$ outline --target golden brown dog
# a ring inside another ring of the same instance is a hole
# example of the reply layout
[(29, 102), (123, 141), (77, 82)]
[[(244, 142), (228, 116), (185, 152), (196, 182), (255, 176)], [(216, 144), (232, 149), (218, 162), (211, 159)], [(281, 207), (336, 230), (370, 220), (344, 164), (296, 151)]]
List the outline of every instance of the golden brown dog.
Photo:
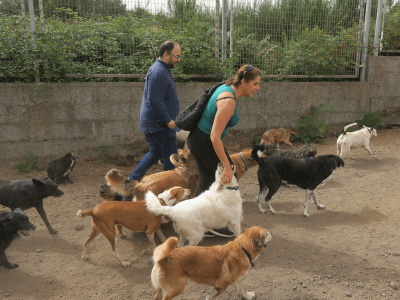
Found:
[(242, 151), (241, 152), (230, 155), (230, 157), (232, 161), (236, 168), (237, 180), (239, 180), (245, 173), (248, 169), (257, 165), (257, 164), (251, 157), (251, 153), (252, 149), (246, 149)]
[(178, 154), (171, 155), (170, 160), (177, 167), (172, 170), (155, 173), (144, 177), (141, 182), (128, 180), (119, 170), (114, 169), (109, 171), (106, 175), (107, 184), (110, 186), (120, 194), (126, 196), (134, 197), (132, 201), (144, 200), (146, 192), (150, 191), (157, 195), (170, 188), (177, 186), (187, 189), (190, 189), (189, 199), (195, 197), (195, 195), (199, 185), (199, 177), (195, 158), (189, 149), (180, 149)]
[(275, 142), (278, 149), (279, 149), (279, 142), (283, 142), (293, 148), (293, 147), (292, 143), (288, 142), (292, 134), (294, 135), (295, 133), (289, 129), (285, 128), (279, 128), (277, 129), (271, 129), (265, 132), (262, 137), (260, 144), (271, 144)]
[[(113, 253), (124, 268), (125, 267), (130, 266), (130, 262), (122, 261), (117, 249), (117, 243), (115, 229), (114, 225), (124, 226), (132, 231), (145, 232), (153, 250), (156, 246), (154, 238), (154, 232), (156, 232), (160, 240), (164, 243), (165, 239), (160, 227), (162, 216), (156, 216), (147, 211), (145, 201), (131, 202), (133, 201), (112, 201), (108, 202), (104, 202), (96, 206), (93, 210), (89, 210), (84, 212), (78, 211), (77, 216), (84, 218), (88, 216), (92, 216), (92, 230), (90, 235), (86, 242), (83, 245), (83, 253), (82, 258), (87, 261), (89, 258), (86, 253), (86, 245), (92, 241), (100, 232), (108, 239), (112, 247)], [(171, 198), (166, 201), (162, 199), (159, 200), (166, 205), (173, 205), (176, 201), (182, 199), (173, 199)], [(183, 190), (182, 198), (188, 194), (189, 190)], [(143, 254), (148, 253), (150, 249), (143, 251)]]
[(256, 260), (262, 250), (272, 238), (272, 234), (265, 229), (257, 226), (246, 229), (233, 241), (221, 246), (203, 247), (198, 246), (177, 248), (178, 240), (176, 237), (170, 237), (166, 242), (159, 246), (153, 251), (155, 264), (152, 270), (151, 279), (153, 285), (157, 290), (154, 300), (169, 300), (181, 294), (184, 290), (189, 280), (193, 281), (199, 284), (204, 284), (212, 287), (206, 300), (214, 299), (226, 290), (229, 285), (233, 284), (241, 297), (245, 299), (255, 299), (255, 294), (251, 292), (245, 292), (243, 285), (238, 279), (247, 274), (249, 270), (253, 265), (252, 261)]

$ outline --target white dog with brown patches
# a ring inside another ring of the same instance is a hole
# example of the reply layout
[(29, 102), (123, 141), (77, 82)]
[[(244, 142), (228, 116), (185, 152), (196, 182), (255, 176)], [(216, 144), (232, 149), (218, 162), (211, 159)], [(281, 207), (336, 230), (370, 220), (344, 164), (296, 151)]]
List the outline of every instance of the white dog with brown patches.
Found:
[(209, 247), (192, 247), (176, 248), (179, 240), (175, 237), (171, 237), (165, 242), (153, 251), (155, 263), (151, 275), (151, 279), (153, 285), (157, 290), (154, 300), (170, 300), (181, 294), (184, 290), (189, 280), (196, 283), (211, 286), (210, 294), (208, 295), (207, 300), (214, 299), (225, 291), (227, 287), (233, 284), (241, 298), (249, 300), (255, 299), (255, 293), (251, 292), (245, 292), (243, 285), (239, 280), (249, 272), (250, 268), (254, 266), (253, 262), (257, 259), (263, 249), (272, 238), (272, 234), (262, 227), (255, 226), (245, 230), (233, 241), (226, 243), (228, 244)]
[(164, 215), (173, 220), (173, 225), (176, 232), (180, 235), (180, 239), (178, 247), (183, 247), (187, 239), (189, 242), (189, 246), (196, 246), (202, 239), (205, 232), (210, 231), (214, 233), (213, 229), (225, 228), (226, 227), (233, 232), (235, 236), (238, 236), (241, 230), (240, 224), (242, 217), (242, 201), (235, 176), (230, 183), (224, 184), (220, 181), (223, 173), (223, 166), (220, 162), (216, 171), (216, 181), (211, 185), (210, 189), (204, 192), (197, 197), (179, 203), (171, 207), (162, 206), (156, 196), (151, 192), (147, 192), (146, 197), (146, 207), (149, 212), (156, 215)]
[(369, 146), (370, 139), (377, 136), (377, 133), (375, 129), (370, 127), (363, 125), (363, 129), (353, 132), (345, 132), (350, 127), (357, 125), (357, 123), (353, 123), (344, 127), (342, 134), (339, 137), (337, 141), (337, 155), (341, 157), (348, 153), (351, 159), (355, 159), (354, 158), (351, 153), (352, 148), (358, 148), (362, 147), (369, 152), (370, 155), (372, 155), (372, 152)]

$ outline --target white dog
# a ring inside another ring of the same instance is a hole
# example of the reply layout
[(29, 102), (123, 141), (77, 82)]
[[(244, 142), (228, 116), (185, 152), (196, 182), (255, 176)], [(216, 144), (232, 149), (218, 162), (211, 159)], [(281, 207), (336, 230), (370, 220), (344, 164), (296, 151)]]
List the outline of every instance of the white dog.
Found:
[(189, 242), (189, 246), (196, 246), (202, 239), (205, 232), (209, 231), (214, 233), (213, 228), (217, 229), (226, 227), (233, 232), (236, 237), (241, 233), (242, 205), (242, 201), (238, 186), (237, 180), (234, 176), (229, 184), (222, 184), (221, 179), (223, 172), (223, 166), (220, 162), (216, 171), (216, 181), (211, 185), (210, 189), (199, 195), (198, 197), (181, 202), (172, 207), (162, 206), (156, 196), (151, 192), (146, 192), (146, 202), (147, 210), (156, 215), (165, 215), (173, 220), (173, 225), (175, 230), (180, 236), (178, 247), (183, 247), (187, 239)]
[(377, 136), (376, 130), (370, 127), (363, 125), (363, 129), (353, 132), (346, 133), (346, 130), (350, 127), (357, 125), (357, 123), (353, 123), (344, 127), (342, 134), (339, 137), (337, 141), (337, 155), (341, 157), (347, 153), (349, 153), (350, 159), (354, 159), (351, 153), (351, 149), (356, 148), (362, 147), (369, 152), (370, 155), (372, 155), (372, 152), (369, 146), (370, 139)]

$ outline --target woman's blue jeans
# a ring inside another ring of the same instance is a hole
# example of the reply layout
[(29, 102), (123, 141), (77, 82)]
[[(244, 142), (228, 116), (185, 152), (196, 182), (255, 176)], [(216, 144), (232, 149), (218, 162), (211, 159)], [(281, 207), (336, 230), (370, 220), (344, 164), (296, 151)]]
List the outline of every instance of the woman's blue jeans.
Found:
[(160, 131), (152, 133), (145, 133), (145, 136), (148, 142), (149, 146), (149, 151), (141, 160), (132, 173), (129, 177), (131, 180), (135, 180), (139, 181), (144, 176), (148, 169), (152, 166), (163, 156), (163, 171), (171, 170), (176, 167), (170, 162), (170, 155), (178, 153), (177, 146), (176, 135), (176, 131)]

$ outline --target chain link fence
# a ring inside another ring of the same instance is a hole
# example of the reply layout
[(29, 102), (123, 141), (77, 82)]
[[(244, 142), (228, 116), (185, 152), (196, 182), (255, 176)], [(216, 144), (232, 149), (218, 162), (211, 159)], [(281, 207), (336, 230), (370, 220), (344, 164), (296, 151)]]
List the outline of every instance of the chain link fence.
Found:
[[(258, 67), (266, 78), (336, 77), (345, 78), (358, 78), (365, 0), (176, 0), (0, 0), (0, 76), (5, 80), (15, 81), (17, 77), (26, 82), (66, 80), (82, 81), (95, 80), (143, 80), (148, 69), (155, 61), (160, 44), (167, 40), (175, 40), (182, 46), (182, 58), (178, 68), (172, 71), (177, 78), (218, 78), (230, 76), (240, 65), (248, 63)], [(386, 18), (385, 31), (395, 31), (397, 23)], [(393, 38), (387, 41), (383, 38), (383, 48), (393, 44)], [(398, 34), (393, 45), (398, 48)], [(373, 0), (373, 12), (378, 0)]]
[(387, 53), (400, 53), (400, 0), (384, 0), (383, 5), (382, 28), (380, 38), (380, 52)]

